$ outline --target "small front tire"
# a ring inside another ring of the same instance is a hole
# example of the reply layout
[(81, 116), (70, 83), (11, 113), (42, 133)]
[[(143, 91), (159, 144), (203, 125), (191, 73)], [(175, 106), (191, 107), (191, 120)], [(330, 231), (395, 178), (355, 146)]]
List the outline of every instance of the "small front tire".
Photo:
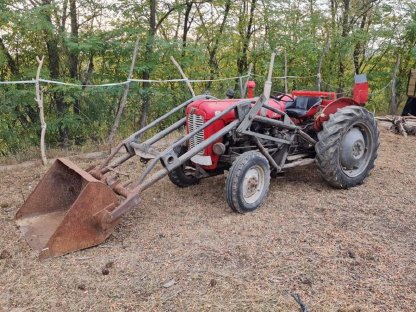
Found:
[(240, 213), (245, 213), (254, 211), (261, 205), (267, 196), (270, 184), (270, 167), (266, 158), (258, 152), (254, 151), (250, 151), (242, 154), (236, 159), (231, 167), (226, 181), (225, 190), (226, 197), (228, 204), (233, 211)]
[[(199, 183), (199, 179), (194, 175), (195, 167), (194, 169), (191, 165), (189, 160), (182, 165), (176, 168), (169, 173), (169, 178), (172, 183), (179, 187), (184, 188), (194, 185), (198, 184)], [(181, 145), (178, 155), (179, 156), (183, 155), (187, 151), (186, 147), (182, 146)]]

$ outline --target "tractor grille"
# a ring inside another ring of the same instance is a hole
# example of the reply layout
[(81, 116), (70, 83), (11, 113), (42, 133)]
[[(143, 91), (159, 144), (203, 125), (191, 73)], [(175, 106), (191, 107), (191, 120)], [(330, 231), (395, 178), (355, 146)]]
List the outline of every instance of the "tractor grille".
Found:
[[(203, 116), (198, 115), (194, 114), (188, 114), (187, 119), (188, 125), (188, 129), (189, 133), (200, 127), (200, 126), (204, 124), (204, 121)], [(202, 130), (203, 131), (199, 131), (196, 135), (189, 139), (189, 149), (191, 149), (200, 143), (204, 140), (204, 131)], [(203, 155), (205, 151), (201, 151), (197, 154)]]

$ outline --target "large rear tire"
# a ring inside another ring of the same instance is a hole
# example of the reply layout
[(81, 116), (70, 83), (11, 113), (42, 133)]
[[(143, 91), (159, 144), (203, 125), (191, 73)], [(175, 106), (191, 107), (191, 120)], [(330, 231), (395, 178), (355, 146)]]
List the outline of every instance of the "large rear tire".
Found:
[(335, 188), (348, 188), (362, 184), (365, 179), (373, 168), (379, 145), (379, 131), (373, 115), (364, 108), (359, 106), (348, 106), (331, 115), (328, 121), (323, 124), (323, 128), (318, 134), (318, 142), (315, 146), (316, 152), (316, 160), (323, 179)]
[(225, 190), (226, 197), (228, 204), (233, 211), (240, 213), (245, 213), (254, 211), (262, 204), (268, 193), (270, 182), (270, 168), (267, 160), (261, 153), (254, 151), (250, 151), (242, 154), (236, 159), (231, 167), (226, 181)]

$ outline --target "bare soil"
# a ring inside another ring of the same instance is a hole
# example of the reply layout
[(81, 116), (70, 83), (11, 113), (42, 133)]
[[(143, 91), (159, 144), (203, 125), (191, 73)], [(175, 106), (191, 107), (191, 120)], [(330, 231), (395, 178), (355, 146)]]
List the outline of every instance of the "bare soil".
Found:
[[(375, 169), (362, 186), (346, 190), (332, 189), (322, 181), (315, 166), (294, 169), (272, 181), (269, 196), (265, 204), (253, 214), (239, 215), (231, 212), (224, 198), (224, 175), (202, 181), (199, 185), (185, 189), (177, 188), (166, 178), (144, 193), (141, 205), (123, 218), (115, 233), (102, 245), (56, 258), (40, 261), (21, 236), (13, 220), (15, 213), (46, 170), (37, 164), (0, 172), (0, 310), (9, 311), (235, 311), (299, 311), (299, 306), (291, 296), (294, 291), (312, 311), (414, 311), (416, 304), (416, 137), (405, 138), (382, 130), (382, 140)], [(85, 160), (77, 160), (84, 169), (91, 165)]]

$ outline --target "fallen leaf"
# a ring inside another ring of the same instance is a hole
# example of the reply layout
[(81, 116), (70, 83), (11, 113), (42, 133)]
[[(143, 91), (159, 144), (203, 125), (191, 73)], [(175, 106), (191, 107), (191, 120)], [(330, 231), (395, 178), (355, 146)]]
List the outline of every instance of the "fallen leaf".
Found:
[(162, 285), (164, 288), (168, 288), (172, 286), (176, 283), (175, 279), (173, 279), (167, 282)]

